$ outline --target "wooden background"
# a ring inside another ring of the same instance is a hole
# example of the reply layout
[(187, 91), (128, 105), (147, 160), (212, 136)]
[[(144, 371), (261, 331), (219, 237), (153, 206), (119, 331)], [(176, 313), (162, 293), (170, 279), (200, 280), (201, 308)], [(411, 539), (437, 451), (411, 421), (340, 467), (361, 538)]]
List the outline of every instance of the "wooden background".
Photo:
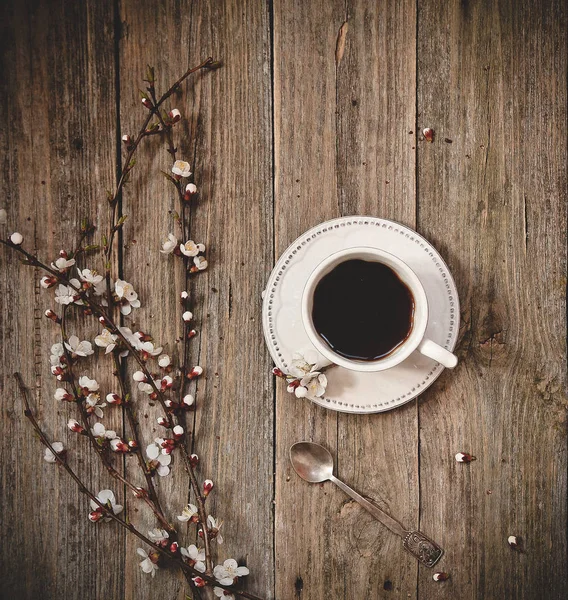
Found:
[[(108, 218), (104, 192), (114, 184), (118, 135), (132, 132), (143, 115), (138, 94), (146, 63), (155, 65), (161, 89), (209, 54), (225, 63), (221, 70), (195, 77), (171, 103), (182, 110), (180, 153), (191, 162), (203, 197), (192, 212), (192, 236), (209, 244), (211, 268), (197, 279), (193, 291), (199, 335), (191, 349), (208, 374), (197, 386), (196, 449), (217, 485), (210, 512), (226, 520), (220, 558), (235, 557), (250, 566), (247, 590), (278, 600), (367, 599), (559, 599), (567, 596), (566, 210), (567, 188), (567, 3), (561, 0), (390, 0), (158, 1), (110, 0), (4, 1), (0, 10), (1, 206), (8, 210), (8, 230), (21, 230), (29, 247), (51, 260), (61, 247), (72, 247), (80, 218), (90, 216), (104, 231)], [(391, 218), (417, 229), (440, 250), (456, 278), (463, 311), (458, 368), (445, 374), (419, 399), (389, 413), (371, 416), (339, 415), (290, 396), (273, 379), (261, 332), (260, 295), (274, 261), (295, 236), (323, 220), (354, 213)], [(152, 582), (138, 568), (137, 542), (112, 526), (94, 526), (86, 520), (87, 504), (63, 473), (42, 461), (43, 450), (24, 420), (11, 372), (19, 369), (34, 389), (39, 415), (48, 432), (66, 443), (68, 409), (55, 403), (46, 350), (56, 334), (40, 317), (50, 300), (37, 289), (38, 276), (0, 250), (1, 389), (0, 450), (0, 589), (2, 599), (184, 598), (184, 581), (162, 569)], [(172, 228), (173, 197), (158, 170), (170, 168), (167, 154), (155, 137), (141, 151), (134, 183), (126, 189), (121, 208), (129, 217), (115, 264), (140, 293), (142, 304), (136, 323), (166, 340), (177, 335), (176, 297), (184, 284), (158, 250), (159, 239)], [(321, 442), (337, 455), (338, 475), (408, 525), (421, 528), (447, 550), (440, 566), (452, 579), (439, 584), (401, 548), (401, 542), (331, 485), (310, 486), (293, 475), (287, 459), (289, 446), (300, 438)], [(158, 484), (173, 515), (187, 499), (187, 482), (179, 470)], [(84, 445), (73, 454), (88, 479), (101, 488), (110, 485)], [(131, 520), (142, 528), (154, 526), (145, 511), (127, 499)], [(471, 465), (457, 464), (453, 455), (462, 449), (478, 456)], [(509, 549), (508, 535), (523, 536), (523, 553)], [(427, 144), (419, 133), (425, 127), (435, 128), (435, 142)]]

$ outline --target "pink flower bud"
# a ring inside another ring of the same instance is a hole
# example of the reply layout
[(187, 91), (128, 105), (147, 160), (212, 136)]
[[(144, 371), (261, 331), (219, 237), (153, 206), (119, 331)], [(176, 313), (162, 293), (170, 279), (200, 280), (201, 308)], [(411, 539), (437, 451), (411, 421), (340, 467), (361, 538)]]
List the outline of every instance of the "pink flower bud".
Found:
[(434, 138), (434, 130), (430, 128), (424, 128), (423, 131), (424, 138), (429, 142), (433, 142)]
[(182, 300), (185, 300), (189, 298), (189, 295), (187, 291), (182, 291), (180, 295)]
[(471, 455), (471, 454), (460, 452), (455, 455), (456, 462), (460, 462), (465, 463), (469, 463), (477, 459), (476, 458), (476, 457)]
[(190, 465), (194, 468), (196, 468), (199, 462), (199, 459), (197, 454), (191, 454), (190, 457), (189, 462), (190, 460)]
[(186, 185), (185, 192), (190, 193), (188, 194), (193, 194), (197, 193), (197, 188), (195, 184), (194, 183), (190, 183)]
[(99, 506), (97, 509), (91, 512), (90, 512), (88, 517), (91, 522), (98, 522), (103, 516), (103, 512), (102, 510)]
[(173, 380), (170, 376), (166, 375), (168, 376), (163, 377), (161, 381), (161, 390), (164, 391), (171, 388), (173, 385)]
[(433, 580), (438, 582), (442, 581), (445, 581), (449, 579), (449, 574), (444, 572), (437, 572), (433, 574)]
[(177, 553), (177, 552), (179, 548), (179, 544), (176, 542), (172, 542), (172, 543), (169, 548), (171, 553)]
[(206, 581), (202, 578), (198, 576), (193, 578), (192, 578), (194, 583), (196, 587), (200, 588), (205, 586), (207, 585)]
[(171, 399), (168, 399), (164, 400), (164, 403), (167, 408), (171, 408), (173, 405), (173, 403)]
[(187, 374), (187, 378), (191, 380), (196, 378), (202, 375), (203, 371), (203, 368), (199, 366), (196, 366)]
[(41, 288), (42, 286), (45, 290), (46, 289), (53, 287), (57, 282), (57, 278), (53, 276), (49, 277), (45, 276), (41, 278), (40, 282)]
[(173, 123), (174, 123), (178, 122), (181, 118), (181, 115), (179, 110), (177, 109), (171, 109), (173, 110), (169, 112), (169, 116)]
[(190, 311), (186, 311), (182, 314), (182, 318), (184, 322), (188, 322), (192, 320), (193, 316), (193, 315)]
[(214, 486), (213, 482), (208, 479), (204, 481), (203, 486), (203, 493), (205, 497), (207, 497), (213, 488)]
[(47, 318), (58, 324), (62, 323), (61, 322), (61, 319), (53, 310), (49, 309), (44, 313)]
[(129, 440), (128, 443), (129, 448), (132, 449), (137, 449), (138, 447), (138, 443), (134, 440)]
[(131, 138), (130, 136), (125, 134), (125, 135), (122, 136), (122, 140), (125, 144), (129, 145), (131, 142)]
[(13, 245), (21, 245), (23, 242), (23, 237), (19, 232), (15, 232), (10, 236), (10, 240)]
[(184, 396), (183, 401), (183, 405), (188, 408), (192, 406), (194, 403), (194, 397), (190, 394), (188, 394)]
[(146, 380), (146, 375), (141, 371), (136, 371), (133, 375), (133, 380), (137, 382), (145, 382)]
[(153, 106), (152, 105), (149, 99), (145, 97), (143, 97), (141, 101), (144, 106), (149, 109)]
[(146, 490), (140, 487), (137, 487), (133, 492), (134, 496), (138, 498), (142, 498), (146, 496), (147, 494)]
[(177, 425), (173, 428), (172, 432), (173, 430), (174, 439), (179, 440), (184, 434), (184, 430), (182, 426), (178, 425)]
[(275, 367), (272, 370), (272, 374), (278, 377), (285, 378), (285, 374), (279, 368)]
[(193, 338), (197, 333), (195, 329), (193, 329), (188, 332), (187, 337), (189, 339)]
[(80, 425), (78, 421), (74, 419), (70, 419), (68, 422), (68, 428), (72, 431), (76, 433), (82, 433), (84, 432), (84, 428)]
[(113, 451), (119, 453), (126, 453), (130, 451), (129, 447), (123, 440), (119, 438), (115, 438), (115, 439), (110, 440), (110, 446)]
[(114, 393), (108, 393), (106, 397), (106, 402), (111, 405), (118, 405), (122, 404), (122, 398), (116, 394)]
[(157, 421), (160, 426), (167, 427), (169, 426), (169, 422), (167, 418), (160, 416), (162, 417), (158, 417)]

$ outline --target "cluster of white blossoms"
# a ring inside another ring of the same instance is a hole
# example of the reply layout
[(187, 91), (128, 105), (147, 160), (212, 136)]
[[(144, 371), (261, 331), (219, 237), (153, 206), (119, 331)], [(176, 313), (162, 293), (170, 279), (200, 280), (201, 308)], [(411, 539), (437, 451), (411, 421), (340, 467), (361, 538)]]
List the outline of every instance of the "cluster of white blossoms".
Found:
[[(181, 243), (173, 233), (168, 233), (166, 238), (162, 242), (160, 252), (164, 254), (172, 254), (190, 259), (189, 271), (193, 273), (204, 270), (209, 266), (204, 254), (206, 250), (204, 243), (197, 243), (190, 239)], [(192, 176), (191, 167), (186, 161), (180, 160), (176, 160), (172, 168), (172, 172), (177, 181)], [(185, 201), (191, 200), (197, 193), (197, 186), (193, 183), (187, 183), (183, 197)]]
[[(108, 407), (126, 404), (130, 401), (128, 393), (124, 398), (111, 391), (102, 397), (99, 382), (84, 373), (75, 379), (72, 368), (94, 353), (97, 347), (119, 360), (134, 351), (141, 368), (132, 375), (139, 391), (153, 399), (172, 390), (179, 390), (179, 379), (192, 381), (203, 374), (202, 366), (184, 367), (174, 371), (171, 357), (144, 332), (113, 324), (100, 307), (116, 306), (125, 317), (142, 305), (132, 283), (119, 278), (113, 281), (91, 268), (78, 268), (75, 254), (61, 250), (40, 281), (41, 288), (54, 290), (54, 302), (64, 309), (60, 317), (51, 308), (45, 312), (45, 316), (61, 326), (62, 341), (51, 346), (49, 359), (52, 373), (60, 383), (54, 393), (55, 401), (76, 403), (81, 409), (81, 421), (69, 417), (67, 427), (72, 432), (89, 437), (100, 456), (108, 456), (109, 452), (126, 453), (139, 449), (138, 440), (125, 441), (114, 429), (109, 429), (101, 422)], [(160, 398), (167, 412), (158, 419), (158, 425), (168, 431), (168, 437), (156, 437), (145, 449), (146, 461), (141, 457), (145, 475), (169, 476), (173, 452), (185, 437), (184, 429), (173, 417), (194, 407), (194, 396), (184, 392), (177, 401), (166, 396)], [(194, 544), (182, 548), (165, 529), (156, 528), (148, 531), (147, 540), (151, 545), (149, 551), (137, 547), (141, 570), (154, 577), (159, 569), (161, 551), (174, 555), (200, 574), (206, 573), (206, 550)], [(206, 513), (202, 503), (214, 487), (213, 481), (205, 479), (198, 499), (200, 508), (189, 503), (177, 517), (179, 523), (197, 524), (197, 537), (222, 544), (221, 521)], [(249, 569), (231, 558), (213, 568), (213, 577), (192, 577), (196, 587), (212, 585), (215, 597), (234, 600), (234, 594), (220, 586), (234, 586), (239, 578), (249, 574)], [(164, 254), (173, 254), (186, 260), (188, 271), (194, 273), (205, 270), (208, 265), (205, 244), (180, 240), (170, 232), (159, 250)], [(97, 314), (103, 329), (91, 340), (65, 334), (65, 308), (74, 306), (86, 314)], [(108, 522), (124, 511), (111, 489), (102, 489), (96, 496), (91, 495), (89, 520), (93, 522)], [(189, 163), (177, 159), (172, 167), (173, 179), (186, 202), (196, 197), (198, 191), (194, 182), (188, 182), (182, 189), (180, 181), (192, 175)], [(311, 368), (306, 370), (299, 361), (295, 368), (301, 379), (299, 385), (306, 389), (305, 396), (320, 391), (314, 388), (314, 381), (320, 385), (325, 377)], [(62, 442), (56, 440), (44, 450), (44, 460), (49, 463), (66, 462), (66, 450)], [(184, 291), (181, 295), (185, 336), (189, 339), (197, 334), (190, 324), (194, 314), (188, 309), (189, 293)], [(168, 124), (176, 123), (182, 117), (177, 109), (173, 109), (165, 119)], [(24, 237), (15, 231), (8, 238), (12, 246), (21, 246)], [(189, 463), (195, 469), (199, 460), (196, 454), (190, 454)], [(135, 497), (147, 496), (147, 489), (134, 488)], [(5, 209), (0, 209), (0, 224), (6, 224), (7, 216)], [(134, 148), (131, 136), (122, 136), (128, 148)], [(155, 360), (159, 369), (148, 369), (146, 362)], [(151, 108), (152, 102), (145, 96), (142, 104)], [(200, 511), (206, 521), (206, 528), (200, 516)]]
[(302, 354), (300, 353), (294, 353), (289, 373), (284, 373), (278, 368), (273, 368), (273, 374), (279, 377), (285, 378), (288, 385), (287, 390), (289, 393), (293, 393), (299, 398), (306, 398), (313, 400), (324, 395), (327, 385), (327, 376), (317, 367), (318, 357), (316, 352), (308, 350)]

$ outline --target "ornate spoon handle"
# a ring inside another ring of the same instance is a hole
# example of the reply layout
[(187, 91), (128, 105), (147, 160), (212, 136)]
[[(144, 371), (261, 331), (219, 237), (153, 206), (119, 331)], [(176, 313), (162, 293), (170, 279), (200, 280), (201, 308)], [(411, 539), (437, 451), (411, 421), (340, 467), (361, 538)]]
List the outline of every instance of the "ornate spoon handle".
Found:
[(443, 550), (431, 540), (421, 533), (416, 531), (406, 531), (401, 524), (374, 504), (358, 493), (342, 481), (332, 475), (329, 480), (333, 482), (346, 493), (360, 504), (371, 514), (384, 525), (394, 533), (400, 536), (403, 540), (403, 545), (406, 550), (414, 556), (427, 567), (432, 567), (436, 564), (443, 554)]
[(404, 548), (426, 566), (431, 568), (437, 563), (443, 554), (443, 550), (438, 545), (423, 534), (417, 531), (409, 531), (403, 541)]

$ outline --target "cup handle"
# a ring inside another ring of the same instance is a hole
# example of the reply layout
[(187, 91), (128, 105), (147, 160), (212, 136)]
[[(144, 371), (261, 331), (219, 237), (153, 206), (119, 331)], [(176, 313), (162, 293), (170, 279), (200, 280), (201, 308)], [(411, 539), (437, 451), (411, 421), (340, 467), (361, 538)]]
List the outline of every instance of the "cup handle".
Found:
[(447, 368), (454, 368), (457, 364), (458, 360), (455, 355), (429, 339), (424, 339), (418, 347), (418, 351), (424, 355), (438, 362)]

